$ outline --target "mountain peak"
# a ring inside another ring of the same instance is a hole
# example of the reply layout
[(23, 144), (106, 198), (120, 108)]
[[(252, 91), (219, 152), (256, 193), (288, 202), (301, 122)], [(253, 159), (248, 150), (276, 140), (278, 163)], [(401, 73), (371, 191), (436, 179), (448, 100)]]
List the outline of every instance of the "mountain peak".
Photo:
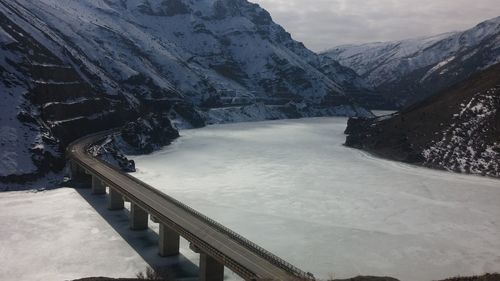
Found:
[(409, 39), (399, 41), (340, 46), (327, 51), (323, 55), (338, 61), (343, 65), (352, 68), (370, 84), (389, 99), (402, 106), (424, 98), (461, 80), (466, 78), (475, 72), (479, 71), (500, 61), (500, 16), (483, 22), (468, 30), (460, 32), (453, 32), (432, 36)]

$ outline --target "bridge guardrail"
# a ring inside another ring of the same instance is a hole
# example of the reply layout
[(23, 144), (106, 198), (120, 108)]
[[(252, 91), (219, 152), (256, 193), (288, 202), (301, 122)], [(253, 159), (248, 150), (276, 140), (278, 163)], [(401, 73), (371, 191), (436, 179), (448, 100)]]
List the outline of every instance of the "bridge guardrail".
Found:
[[(170, 196), (134, 177), (122, 171), (99, 158), (94, 158), (97, 160), (111, 168), (119, 173), (122, 173), (133, 181), (145, 187), (189, 213), (208, 224), (219, 231), (247, 248), (285, 271), (302, 280), (316, 280), (314, 276), (311, 273), (302, 271), (302, 270), (265, 249), (232, 230), (203, 214), (189, 206)], [(68, 152), (71, 156), (71, 152), (69, 149), (75, 144), (84, 139), (89, 139), (94, 138), (84, 149), (87, 154), (90, 146), (112, 134), (117, 130), (115, 129), (108, 131), (94, 134), (84, 137), (72, 143), (68, 147)]]

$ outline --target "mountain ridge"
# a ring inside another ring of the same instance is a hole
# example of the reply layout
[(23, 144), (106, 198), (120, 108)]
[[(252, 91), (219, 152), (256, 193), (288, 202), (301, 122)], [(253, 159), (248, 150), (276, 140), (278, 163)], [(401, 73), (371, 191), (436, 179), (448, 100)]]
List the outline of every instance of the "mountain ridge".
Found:
[(473, 74), (486, 68), (500, 61), (500, 16), (483, 22), (468, 30), (460, 32), (453, 32), (437, 35), (389, 42), (369, 43), (357, 45), (344, 45), (326, 51), (322, 55), (338, 60), (342, 64), (355, 70), (366, 82), (372, 86), (384, 96), (400, 107), (408, 106), (412, 103), (423, 99), (468, 78)]

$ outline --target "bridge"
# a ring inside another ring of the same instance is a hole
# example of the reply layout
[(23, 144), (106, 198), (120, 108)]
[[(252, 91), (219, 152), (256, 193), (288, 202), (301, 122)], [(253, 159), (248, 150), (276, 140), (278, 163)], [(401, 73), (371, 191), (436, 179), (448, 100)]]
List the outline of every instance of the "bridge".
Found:
[(199, 277), (201, 281), (223, 281), (225, 266), (246, 280), (314, 280), (314, 276), (301, 270), (238, 234), (179, 201), (159, 191), (153, 187), (123, 172), (100, 159), (94, 157), (87, 152), (89, 147), (113, 133), (113, 131), (108, 131), (87, 136), (76, 141), (68, 146), (67, 153), (72, 179), (91, 182), (93, 194), (107, 194), (108, 210), (123, 210), (125, 201), (130, 202), (129, 222), (131, 230), (143, 230), (148, 229), (149, 217), (154, 222), (159, 224), (159, 256), (173, 256), (179, 254), (179, 241), (181, 236), (190, 242), (190, 248), (200, 254)]

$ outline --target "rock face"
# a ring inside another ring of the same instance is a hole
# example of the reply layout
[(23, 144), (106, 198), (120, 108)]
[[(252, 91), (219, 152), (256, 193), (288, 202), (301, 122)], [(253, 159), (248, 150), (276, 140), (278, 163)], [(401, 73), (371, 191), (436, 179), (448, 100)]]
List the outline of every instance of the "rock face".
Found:
[(136, 172), (134, 160), (129, 160), (121, 151), (117, 144), (117, 140), (115, 139), (119, 136), (114, 135), (109, 137), (101, 142), (94, 145), (89, 148), (88, 152), (95, 157), (97, 157), (103, 160), (117, 168), (125, 172)]
[(91, 87), (80, 75), (74, 67), (53, 54), (33, 37), (7, 18), (4, 14), (0, 13), (0, 27), (1, 47), (0, 69), (1, 73), (0, 86), (2, 97), (0, 117), (1, 121), (0, 144), (2, 148), (0, 157), (0, 182), (22, 182), (35, 180), (50, 172), (59, 172), (64, 166), (64, 147), (73, 140), (86, 134), (121, 124), (122, 119), (133, 118), (134, 114), (129, 113), (130, 108), (125, 100), (100, 93)]
[[(55, 180), (62, 177), (61, 172), (65, 165), (64, 149), (70, 142), (90, 133), (121, 126), (127, 123), (138, 123), (156, 112), (164, 111), (176, 120), (186, 116), (187, 120), (192, 120), (193, 126), (200, 126), (204, 124), (201, 118), (190, 105), (180, 99), (163, 99), (164, 91), (160, 90), (162, 94), (162, 100), (145, 100), (135, 99), (131, 94), (121, 95), (104, 91), (90, 82), (97, 78), (88, 76), (79, 65), (74, 65), (69, 54), (56, 54), (47, 48), (36, 32), (29, 33), (18, 25), (4, 14), (0, 12), (0, 46), (2, 50), (0, 60), (2, 100), (0, 142), (2, 149), (0, 157), (0, 183), (10, 190), (10, 184), (17, 190), (16, 183), (32, 182), (47, 176)], [(135, 167), (122, 154), (119, 146), (107, 144), (103, 153), (95, 153), (107, 159), (111, 156), (125, 171), (132, 171)], [(154, 131), (143, 130), (142, 137), (164, 133), (167, 129), (177, 131), (170, 126), (170, 122), (167, 118), (167, 122), (153, 127)], [(128, 89), (141, 88), (151, 81), (141, 81), (139, 76), (123, 84)], [(170, 143), (173, 132), (160, 138), (150, 138), (152, 146), (158, 147)], [(140, 152), (143, 147), (130, 143), (127, 148)], [(128, 134), (132, 132), (129, 127)]]
[(284, 29), (273, 22), (269, 14), (257, 5), (243, 0), (108, 0), (56, 1), (0, 0), (0, 46), (2, 50), (0, 59), (2, 99), (0, 143), (3, 147), (0, 162), (0, 182), (30, 182), (54, 172), (57, 178), (64, 165), (64, 149), (68, 143), (84, 135), (94, 132), (126, 125), (120, 135), (105, 150), (125, 149), (129, 153), (147, 153), (169, 143), (178, 136), (177, 129), (203, 126), (208, 123), (216, 123), (331, 115), (366, 116), (372, 115), (362, 106), (362, 95), (377, 98), (355, 72), (327, 58), (322, 58), (292, 39)]
[(479, 174), (495, 177), (500, 177), (500, 64), (497, 64), (463, 82), (456, 85), (451, 88), (393, 115), (369, 119), (350, 119), (346, 132), (347, 136), (346, 145), (357, 148), (363, 149), (388, 158), (457, 172)]
[(122, 127), (109, 137), (101, 142), (90, 147), (89, 151), (92, 155), (101, 159), (126, 172), (135, 172), (135, 164), (133, 160), (129, 160), (123, 153), (130, 155), (137, 154), (145, 154), (150, 153), (164, 146), (168, 145), (175, 139), (179, 137), (179, 132), (172, 124), (169, 118), (173, 118), (166, 112), (151, 112), (133, 121), (126, 123)]
[(401, 41), (340, 46), (327, 51), (322, 55), (337, 60), (342, 64), (355, 70), (365, 81), (398, 107), (402, 107), (424, 99), (468, 78), (473, 74), (495, 64), (500, 62), (500, 16), (481, 23), (468, 31), (443, 34), (436, 36), (412, 39)]
[(167, 113), (151, 113), (142, 117), (135, 121), (127, 123), (121, 130), (121, 139), (120, 143), (122, 146), (122, 150), (126, 151), (129, 154), (135, 154), (150, 153), (163, 146), (170, 144), (171, 141), (179, 137), (179, 133), (172, 125)]

